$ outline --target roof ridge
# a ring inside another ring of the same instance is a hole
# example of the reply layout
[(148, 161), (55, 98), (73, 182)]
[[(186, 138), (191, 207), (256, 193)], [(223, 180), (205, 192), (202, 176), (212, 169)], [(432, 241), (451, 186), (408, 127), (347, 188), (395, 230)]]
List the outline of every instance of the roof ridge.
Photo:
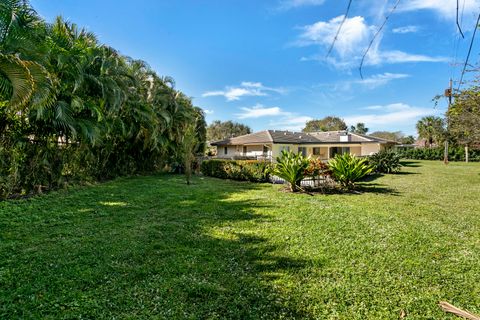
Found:
[(273, 138), (270, 131), (272, 130), (266, 130), (270, 141), (273, 143)]

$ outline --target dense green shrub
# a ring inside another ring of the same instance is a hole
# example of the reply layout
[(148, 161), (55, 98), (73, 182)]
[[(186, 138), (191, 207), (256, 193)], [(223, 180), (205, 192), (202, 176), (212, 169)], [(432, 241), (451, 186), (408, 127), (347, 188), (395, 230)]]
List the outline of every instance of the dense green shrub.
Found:
[(299, 153), (295, 153), (290, 151), (283, 150), (281, 156), (276, 159), (277, 163), (273, 164), (271, 173), (283, 179), (289, 183), (290, 191), (295, 192), (299, 190), (301, 181), (304, 179), (308, 168), (309, 168), (310, 162), (308, 158), (303, 157), (303, 155)]
[(349, 190), (354, 189), (356, 182), (367, 175), (373, 171), (374, 167), (368, 164), (368, 158), (358, 158), (348, 153), (344, 153), (346, 154), (338, 155), (338, 154), (332, 159), (328, 163), (329, 167), (332, 173), (332, 178), (340, 184), (344, 188)]
[(269, 163), (262, 161), (236, 160), (212, 159), (203, 161), (200, 168), (201, 171), (204, 175), (214, 177), (225, 179), (229, 179), (246, 181), (257, 182), (267, 182), (269, 179), (269, 172), (268, 174)]
[[(402, 150), (398, 152), (401, 158), (419, 160), (444, 160), (444, 147), (438, 147), (436, 148), (418, 148), (414, 149)], [(449, 161), (465, 161), (465, 150), (463, 146), (449, 147)], [(480, 149), (469, 149), (469, 161), (480, 161)]]
[(401, 167), (400, 160), (401, 159), (400, 155), (395, 152), (388, 150), (383, 150), (369, 157), (368, 158), (368, 163), (374, 167), (374, 171), (378, 173), (394, 173), (400, 171)]

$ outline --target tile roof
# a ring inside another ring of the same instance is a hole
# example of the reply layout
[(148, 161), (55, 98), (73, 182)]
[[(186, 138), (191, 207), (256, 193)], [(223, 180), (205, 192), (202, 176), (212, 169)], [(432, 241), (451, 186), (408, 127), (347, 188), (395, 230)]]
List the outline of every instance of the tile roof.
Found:
[[(238, 145), (261, 144), (269, 144), (273, 143), (284, 144), (312, 144), (335, 143), (394, 143), (394, 142), (371, 136), (357, 134), (344, 131), (312, 132), (308, 133), (300, 132), (295, 132), (279, 130), (267, 130), (241, 136), (226, 139), (219, 141), (212, 142), (211, 145)], [(342, 141), (340, 137), (348, 135), (348, 140)]]

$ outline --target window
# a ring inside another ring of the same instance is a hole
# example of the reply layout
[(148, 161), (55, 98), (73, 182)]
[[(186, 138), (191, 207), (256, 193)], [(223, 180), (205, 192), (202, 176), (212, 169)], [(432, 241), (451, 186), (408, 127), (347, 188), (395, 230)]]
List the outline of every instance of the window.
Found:
[(263, 148), (263, 152), (264, 154), (268, 153), (268, 149), (269, 150), (267, 146), (264, 145)]
[(224, 147), (224, 155), (227, 155), (228, 153), (228, 147)]
[(314, 147), (313, 150), (313, 155), (320, 155), (320, 147)]
[(330, 150), (330, 158), (336, 157), (335, 156), (335, 155), (340, 154), (340, 155), (346, 153), (350, 153), (350, 147), (331, 147)]
[(306, 157), (307, 155), (307, 148), (305, 147), (298, 147), (298, 153), (302, 154), (302, 156)]
[(246, 155), (247, 153), (247, 146), (243, 146), (243, 154)]

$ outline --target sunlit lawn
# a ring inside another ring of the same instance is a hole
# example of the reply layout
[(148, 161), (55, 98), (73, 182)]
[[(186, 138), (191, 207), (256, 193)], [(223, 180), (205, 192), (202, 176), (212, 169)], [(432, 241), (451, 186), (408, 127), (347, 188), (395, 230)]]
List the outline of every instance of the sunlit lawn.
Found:
[(401, 174), (385, 176), (363, 183), (360, 194), (310, 195), (281, 192), (278, 185), (244, 183), (196, 177), (192, 186), (186, 186), (181, 176), (164, 175), (120, 179), (102, 184), (53, 193), (25, 200), (0, 202), (0, 319), (26, 318), (117, 319), (159, 318), (163, 319), (271, 319), (288, 318), (309, 319), (398, 319), (403, 309), (407, 319), (451, 319), (437, 307), (438, 301), (445, 300), (480, 315), (480, 164), (444, 164), (424, 161), (407, 163)]

